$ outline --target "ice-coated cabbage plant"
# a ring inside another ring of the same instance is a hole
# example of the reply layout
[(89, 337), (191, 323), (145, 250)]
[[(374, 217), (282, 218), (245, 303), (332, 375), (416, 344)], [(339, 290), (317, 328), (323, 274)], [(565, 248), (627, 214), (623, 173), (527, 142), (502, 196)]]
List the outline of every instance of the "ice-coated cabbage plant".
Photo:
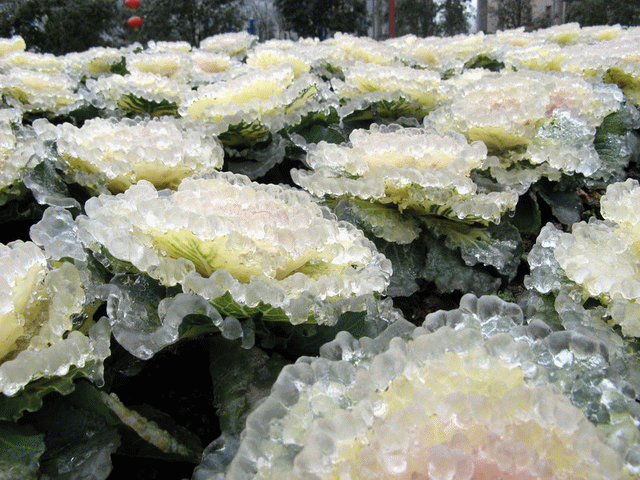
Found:
[(640, 336), (640, 282), (638, 277), (640, 270), (639, 232), (640, 224), (640, 187), (636, 180), (629, 180), (609, 185), (601, 201), (602, 220), (592, 217), (589, 221), (574, 224), (570, 233), (562, 233), (549, 224), (542, 231), (530, 256), (532, 271), (526, 285), (544, 294), (565, 292), (580, 305), (590, 298), (597, 300), (607, 308), (612, 322), (621, 326), (623, 334), (631, 336)]
[[(313, 170), (292, 170), (292, 180), (315, 196), (323, 198), (339, 216), (353, 222), (369, 234), (391, 244), (406, 246), (414, 251), (388, 255), (394, 264), (393, 290), (408, 295), (415, 291), (414, 278), (424, 277), (444, 290), (460, 289), (477, 293), (490, 293), (501, 281), (485, 272), (473, 271), (474, 265), (492, 265), (501, 275), (512, 276), (517, 267), (520, 242), (516, 232), (506, 223), (500, 224), (503, 216), (514, 210), (519, 198), (519, 190), (488, 182), (476, 183), (473, 173), (487, 161), (487, 149), (483, 141), (468, 142), (463, 135), (453, 132), (441, 134), (427, 128), (372, 124), (369, 129), (357, 129), (350, 134), (348, 143), (336, 144), (323, 141), (310, 147), (305, 161)], [(428, 251), (425, 265), (425, 248), (420, 242), (428, 243)]]
[[(440, 76), (437, 72), (430, 70), (415, 69), (408, 66), (396, 66), (378, 65), (358, 62), (343, 69), (344, 80), (333, 79), (331, 83), (334, 90), (345, 104), (341, 109), (341, 114), (344, 118), (350, 115), (356, 118), (377, 116), (388, 119), (396, 119), (400, 117), (413, 117), (421, 120), (429, 111), (434, 109), (444, 92), (437, 90), (440, 85)], [(363, 110), (369, 114), (357, 113)], [(374, 106), (375, 114), (370, 109)]]
[(234, 127), (227, 137), (232, 134), (238, 138), (226, 140), (231, 145), (258, 140), (271, 130), (277, 131), (285, 126), (298, 123), (301, 116), (314, 109), (315, 105), (314, 101), (318, 94), (319, 79), (305, 73), (297, 78), (293, 69), (288, 63), (265, 68), (247, 67), (237, 71), (235, 75), (228, 79), (201, 86), (184, 100), (180, 110), (183, 115), (196, 119), (216, 123), (223, 133), (230, 127)]
[(578, 173), (587, 177), (594, 176), (604, 165), (594, 144), (597, 129), (607, 116), (622, 109), (623, 93), (615, 86), (589, 82), (574, 74), (530, 70), (493, 72), (473, 70), (451, 79), (452, 89), (450, 103), (434, 111), (424, 122), (441, 131), (453, 130), (463, 133), (471, 140), (482, 140), (495, 158), (484, 167), (501, 183), (530, 185), (543, 175), (557, 181), (562, 173), (571, 174)]
[[(91, 316), (93, 298), (85, 292), (83, 274), (72, 263), (64, 262), (56, 266), (50, 265), (44, 252), (35, 243), (18, 241), (5, 245), (0, 243), (0, 283), (2, 287), (0, 317), (0, 391), (6, 396), (17, 395), (30, 381), (44, 378), (65, 376), (70, 370), (81, 371), (86, 376), (99, 382), (102, 376), (102, 363), (109, 354), (110, 329), (106, 319), (95, 324)], [(12, 414), (7, 410), (3, 412), (3, 420)]]
[(439, 134), (423, 128), (404, 128), (398, 125), (373, 125), (369, 130), (356, 130), (351, 133), (348, 144), (338, 145), (322, 141), (309, 152), (306, 161), (313, 171), (296, 170), (292, 174), (294, 181), (316, 196), (355, 198), (390, 206), (399, 211), (409, 213), (419, 217), (437, 216), (459, 221), (487, 223), (499, 221), (502, 214), (514, 208), (519, 194), (513, 190), (485, 192), (470, 177), (471, 171), (479, 167), (486, 159), (486, 146), (481, 142), (468, 143), (464, 136), (455, 133)]
[(141, 272), (168, 286), (181, 285), (184, 292), (203, 296), (226, 315), (245, 317), (261, 312), (267, 319), (300, 322), (334, 323), (337, 314), (352, 309), (363, 311), (370, 294), (383, 292), (390, 276), (390, 264), (356, 228), (345, 222), (338, 222), (314, 202), (306, 193), (277, 186), (253, 183), (246, 176), (215, 172), (206, 178), (185, 179), (175, 191), (155, 189), (149, 182), (141, 181), (122, 194), (94, 197), (85, 204), (86, 215), (78, 218), (79, 233), (84, 242), (114, 271)]
[[(401, 319), (376, 339), (364, 338), (357, 340), (344, 331), (322, 348), (320, 358), (306, 357), (283, 369), (269, 397), (249, 416), (236, 456), (223, 473), (196, 474), (195, 478), (258, 479), (425, 479), (440, 480), (458, 478), (522, 479), (631, 478), (639, 472), (632, 453), (637, 451), (639, 438), (628, 410), (623, 413), (603, 399), (613, 413), (609, 424), (589, 420), (582, 404), (575, 404), (576, 395), (563, 393), (554, 363), (575, 354), (577, 359), (563, 364), (587, 382), (594, 365), (578, 366), (581, 351), (590, 341), (576, 338), (568, 341), (564, 332), (553, 333), (543, 324), (525, 326), (521, 309), (492, 296), (478, 298), (470, 295), (462, 299), (460, 309), (428, 316), (423, 327), (417, 328)], [(607, 380), (593, 385), (596, 394), (608, 388)], [(593, 351), (592, 359), (606, 363), (604, 356)]]
[(164, 477), (188, 478), (195, 480), (248, 478), (293, 479), (640, 479), (640, 362), (637, 351), (640, 334), (640, 187), (638, 177), (640, 118), (640, 27), (568, 25), (538, 30), (423, 38), (410, 35), (381, 41), (338, 32), (330, 38), (262, 41), (246, 32), (217, 35), (198, 43), (154, 41), (57, 55), (36, 52), (19, 36), (0, 42), (0, 478), (108, 478), (131, 473), (118, 456), (159, 459)]
[(223, 163), (223, 150), (214, 132), (204, 124), (170, 117), (164, 117), (159, 119), (123, 120), (95, 118), (87, 121), (79, 128), (69, 123), (55, 126), (43, 119), (34, 122), (34, 129), (41, 138), (49, 138), (55, 142), (56, 152), (60, 159), (60, 167), (70, 180), (87, 187), (95, 192), (122, 192), (140, 180), (147, 180), (159, 188), (176, 188), (183, 178), (221, 168)]

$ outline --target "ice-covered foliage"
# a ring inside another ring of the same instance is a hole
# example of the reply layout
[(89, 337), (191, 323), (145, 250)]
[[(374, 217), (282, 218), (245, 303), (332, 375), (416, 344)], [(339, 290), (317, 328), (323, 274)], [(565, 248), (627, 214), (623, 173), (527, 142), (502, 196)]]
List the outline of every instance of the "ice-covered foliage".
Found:
[[(412, 244), (416, 255), (401, 254), (391, 257), (396, 273), (392, 287), (408, 296), (415, 288), (414, 279), (420, 277), (436, 282), (445, 291), (457, 290), (490, 293), (501, 282), (486, 272), (471, 271), (475, 265), (491, 265), (502, 275), (513, 276), (519, 260), (520, 239), (508, 225), (498, 225), (505, 214), (514, 211), (520, 194), (517, 190), (489, 182), (477, 184), (471, 174), (487, 161), (487, 149), (484, 143), (477, 141), (469, 143), (463, 135), (453, 132), (439, 134), (429, 129), (375, 124), (368, 129), (353, 130), (346, 145), (321, 142), (309, 148), (306, 162), (313, 170), (291, 170), (293, 180), (311, 193), (327, 201), (338, 215), (354, 223), (374, 237), (402, 245)], [(414, 278), (399, 279), (407, 273), (407, 258), (424, 258), (424, 246), (426, 242), (427, 256), (425, 265), (413, 262)]]
[(222, 126), (238, 127), (239, 132), (234, 132), (239, 138), (239, 143), (258, 139), (270, 130), (277, 131), (286, 125), (297, 124), (301, 116), (313, 109), (318, 93), (319, 79), (307, 74), (296, 77), (294, 70), (289, 64), (265, 68), (249, 67), (238, 71), (236, 75), (226, 80), (202, 86), (185, 99), (181, 108), (181, 113), (189, 117), (215, 123), (225, 130)]
[(142, 272), (168, 286), (180, 284), (185, 292), (203, 296), (229, 316), (261, 312), (267, 317), (299, 323), (309, 320), (320, 323), (334, 323), (335, 313), (353, 309), (363, 310), (369, 294), (384, 292), (390, 273), (390, 264), (360, 232), (349, 224), (337, 222), (305, 193), (272, 185), (253, 184), (247, 177), (226, 173), (213, 173), (208, 178), (185, 179), (176, 191), (156, 190), (150, 183), (142, 181), (117, 196), (103, 195), (91, 199), (85, 204), (86, 215), (78, 218), (81, 239), (115, 272)]
[(433, 215), (460, 221), (487, 223), (499, 221), (502, 214), (514, 208), (519, 194), (513, 190), (485, 192), (470, 178), (471, 171), (479, 167), (486, 159), (487, 150), (482, 142), (469, 143), (462, 135), (451, 133), (441, 135), (422, 128), (404, 128), (397, 125), (385, 126), (374, 125), (368, 130), (356, 130), (350, 134), (349, 145), (339, 145), (321, 142), (309, 152), (306, 160), (313, 172), (299, 170), (292, 173), (295, 181), (316, 196), (347, 197), (376, 202), (421, 216)]
[(13, 107), (29, 112), (56, 112), (74, 103), (78, 98), (73, 81), (65, 73), (59, 72), (52, 73), (15, 67), (0, 75), (0, 92), (6, 103)]
[(199, 45), (159, 41), (56, 55), (29, 51), (23, 38), (0, 39), (0, 281), (0, 323), (0, 478), (107, 478), (112, 467), (110, 456), (120, 454), (197, 463), (203, 446), (212, 441), (192, 479), (223, 478), (479, 478), (640, 478), (638, 393), (640, 389), (638, 281), (640, 188), (636, 180), (640, 155), (638, 27), (564, 25), (539, 30), (424, 38), (409, 35), (384, 41), (338, 33), (327, 39), (274, 40), (262, 43), (245, 31), (203, 39)]
[(228, 33), (204, 39), (200, 43), (200, 47), (203, 51), (228, 54), (233, 57), (244, 57), (249, 49), (253, 46), (257, 44), (258, 40), (256, 36), (244, 31)]
[(176, 188), (183, 178), (221, 168), (224, 154), (215, 132), (205, 124), (167, 117), (157, 119), (132, 120), (128, 119), (90, 119), (79, 128), (69, 123), (55, 126), (45, 120), (34, 121), (35, 132), (43, 138), (51, 138), (55, 143), (57, 153), (61, 158), (61, 166), (68, 178), (97, 192), (103, 191), (124, 192), (127, 188), (141, 180), (147, 180), (159, 188)]
[(529, 259), (532, 269), (528, 282), (529, 286), (544, 294), (551, 292), (572, 292), (574, 301), (581, 304), (591, 297), (606, 306), (613, 323), (621, 325), (624, 335), (640, 336), (639, 310), (640, 288), (638, 277), (640, 270), (640, 258), (638, 248), (638, 241), (640, 201), (640, 189), (637, 180), (630, 180), (610, 185), (601, 200), (602, 220), (591, 217), (589, 222), (574, 223), (571, 233), (558, 232), (549, 224), (541, 233)]
[(6, 55), (12, 52), (18, 52), (26, 50), (26, 44), (23, 38), (19, 36), (12, 36), (14, 37), (0, 39), (0, 56)]
[(100, 108), (112, 111), (121, 109), (125, 112), (129, 112), (133, 114), (148, 114), (152, 116), (175, 115), (179, 104), (190, 92), (189, 86), (183, 82), (152, 73), (136, 71), (125, 75), (115, 75), (101, 76), (96, 79), (91, 78), (86, 81), (87, 98)]
[[(581, 339), (562, 343), (540, 324), (525, 326), (521, 309), (494, 297), (464, 297), (459, 310), (438, 313), (448, 325), (428, 316), (423, 327), (417, 329), (401, 319), (378, 338), (357, 340), (347, 334), (339, 334), (336, 340), (324, 346), (319, 358), (302, 358), (283, 369), (269, 397), (249, 417), (239, 448), (224, 475), (214, 473), (208, 478), (315, 479), (356, 478), (433, 479), (468, 478), (590, 478), (615, 479), (630, 478), (638, 473), (638, 464), (631, 459), (637, 454), (639, 437), (629, 413), (621, 404), (610, 405), (611, 421), (590, 421), (575, 397), (565, 393), (553, 362), (568, 355), (580, 357)], [(590, 369), (579, 361), (562, 363), (579, 378), (590, 375)], [(600, 385), (594, 385), (590, 394), (596, 396), (611, 389), (603, 378)], [(591, 357), (607, 363), (599, 351)]]
[(483, 72), (473, 71), (451, 79), (454, 90), (451, 103), (433, 112), (424, 122), (441, 131), (454, 130), (463, 133), (471, 140), (482, 140), (494, 157), (484, 166), (499, 183), (530, 185), (543, 175), (557, 181), (562, 173), (569, 174), (579, 173), (587, 177), (594, 176), (604, 165), (594, 145), (597, 128), (607, 116), (622, 109), (623, 93), (615, 86), (589, 83), (577, 75), (525, 70), (520, 71)]
[(92, 303), (94, 299), (85, 291), (82, 272), (71, 263), (65, 262), (56, 267), (50, 266), (47, 257), (39, 247), (31, 242), (15, 242), (8, 245), (1, 245), (2, 313), (2, 337), (0, 347), (0, 388), (5, 396), (17, 395), (31, 380), (64, 376), (73, 368), (85, 369), (85, 375), (99, 382), (102, 375), (102, 363), (109, 354), (109, 342), (110, 330), (107, 321), (101, 321), (92, 326)]
[[(372, 117), (376, 116), (391, 120), (403, 117), (413, 117), (421, 120), (429, 111), (434, 109), (437, 105), (443, 94), (438, 88), (440, 84), (440, 76), (436, 71), (415, 69), (408, 66), (391, 66), (370, 64), (361, 62), (345, 67), (343, 72), (344, 80), (332, 79), (332, 88), (345, 103), (341, 108), (341, 116), (366, 117), (361, 111), (368, 111), (368, 116)], [(375, 113), (370, 110), (375, 109)]]

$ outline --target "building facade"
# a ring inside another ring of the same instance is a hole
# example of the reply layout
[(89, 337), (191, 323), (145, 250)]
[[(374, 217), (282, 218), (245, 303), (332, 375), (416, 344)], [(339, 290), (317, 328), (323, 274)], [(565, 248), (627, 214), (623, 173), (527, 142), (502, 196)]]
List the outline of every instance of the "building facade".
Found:
[(563, 0), (478, 0), (477, 15), (477, 29), (486, 33), (495, 33), (496, 31), (523, 26), (527, 28), (545, 27), (565, 23), (567, 2)]

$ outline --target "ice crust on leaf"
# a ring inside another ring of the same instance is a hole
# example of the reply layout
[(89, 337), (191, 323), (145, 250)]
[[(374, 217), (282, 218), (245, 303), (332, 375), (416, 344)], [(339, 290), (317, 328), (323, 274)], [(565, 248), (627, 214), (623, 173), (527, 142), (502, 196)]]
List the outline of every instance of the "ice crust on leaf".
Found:
[[(303, 358), (283, 369), (269, 396), (249, 417), (237, 454), (228, 467), (224, 478), (289, 478), (298, 479), (375, 478), (411, 479), (424, 477), (441, 479), (478, 477), (519, 479), (560, 478), (630, 479), (638, 466), (629, 461), (637, 449), (638, 435), (633, 424), (614, 421), (615, 428), (589, 421), (585, 413), (548, 373), (544, 353), (553, 349), (557, 357), (569, 350), (570, 341), (534, 340), (527, 332), (521, 309), (494, 296), (478, 298), (468, 294), (461, 302), (460, 309), (427, 318), (423, 327), (416, 328), (401, 319), (376, 339), (364, 338), (357, 340), (344, 331), (322, 348), (320, 358)], [(585, 365), (574, 369), (585, 374)]]
[(110, 329), (106, 321), (93, 326), (88, 336), (78, 330), (73, 320), (87, 315), (87, 308), (92, 301), (85, 292), (82, 272), (72, 264), (65, 262), (56, 267), (50, 267), (43, 251), (31, 242), (14, 242), (8, 245), (2, 245), (1, 280), (4, 285), (2, 299), (2, 363), (0, 367), (0, 388), (3, 394), (9, 396), (14, 395), (33, 379), (65, 375), (71, 367), (88, 367), (88, 374), (95, 380), (100, 380), (102, 373), (102, 362), (109, 354)]
[(72, 104), (79, 98), (74, 90), (76, 85), (65, 73), (59, 72), (52, 73), (15, 67), (0, 75), (0, 91), (8, 104), (25, 112), (50, 112), (55, 113)]
[(105, 184), (110, 191), (116, 193), (125, 191), (128, 187), (142, 179), (149, 181), (158, 188), (176, 188), (183, 178), (222, 167), (224, 154), (221, 146), (214, 132), (205, 124), (167, 117), (159, 119), (90, 119), (79, 128), (67, 123), (55, 126), (44, 120), (34, 121), (34, 128), (37, 134), (50, 136), (56, 141), (57, 152), (63, 159), (62, 166), (69, 177), (78, 183), (89, 186)]
[(296, 78), (300, 76), (304, 73), (308, 73), (315, 67), (319, 60), (317, 55), (321, 48), (317, 40), (306, 39), (306, 40), (301, 39), (296, 42), (289, 40), (268, 40), (257, 45), (248, 52), (246, 62), (247, 65), (267, 69), (277, 65), (288, 64), (292, 67)]
[(396, 66), (378, 65), (360, 62), (345, 68), (343, 72), (345, 81), (338, 79), (332, 79), (332, 86), (337, 95), (345, 101), (345, 105), (341, 107), (341, 116), (345, 117), (354, 112), (368, 108), (372, 105), (376, 106), (377, 115), (384, 118), (415, 117), (421, 120), (430, 110), (435, 108), (442, 96), (440, 89), (440, 75), (435, 71), (415, 69), (407, 66)]
[(32, 130), (27, 127), (21, 127), (23, 115), (21, 109), (17, 108), (1, 108), (0, 113), (0, 191), (8, 197), (2, 199), (4, 204), (12, 194), (12, 187), (21, 182), (21, 177), (26, 168), (31, 157), (36, 151), (36, 142)]
[[(311, 111), (322, 109), (317, 100), (321, 80), (309, 74), (303, 74), (296, 78), (293, 68), (288, 63), (267, 68), (251, 67), (240, 69), (227, 79), (201, 86), (184, 99), (180, 108), (181, 115), (216, 124), (222, 133), (233, 127), (242, 126), (247, 132), (242, 133), (248, 140), (262, 137), (270, 130), (276, 132), (285, 126), (297, 124), (303, 116)], [(261, 135), (259, 125), (263, 125)], [(251, 130), (259, 130), (252, 134)]]
[(621, 108), (623, 99), (622, 92), (614, 86), (590, 83), (575, 74), (526, 70), (522, 71), (482, 72), (464, 73), (450, 81), (453, 90), (450, 103), (434, 111), (425, 119), (425, 123), (441, 131), (453, 130), (463, 133), (471, 140), (481, 140), (486, 144), (491, 154), (496, 155), (485, 167), (499, 183), (528, 185), (543, 176), (558, 180), (560, 173), (572, 174), (578, 173), (588, 177), (596, 173), (602, 164), (593, 144), (597, 128), (605, 117)]
[(24, 40), (21, 36), (15, 35), (10, 38), (6, 38), (0, 39), (0, 57), (4, 56), (13, 52), (17, 52), (26, 50), (26, 44)]
[(200, 43), (200, 49), (208, 52), (225, 53), (233, 57), (243, 57), (250, 48), (258, 42), (258, 37), (245, 31), (221, 34), (205, 38)]
[(260, 310), (279, 309), (281, 320), (288, 318), (294, 323), (306, 322), (311, 314), (318, 323), (334, 322), (335, 311), (362, 310), (370, 294), (383, 292), (388, 283), (391, 270), (390, 264), (358, 230), (345, 222), (337, 222), (304, 192), (251, 182), (247, 177), (228, 173), (212, 172), (207, 178), (185, 179), (176, 191), (156, 190), (150, 183), (142, 181), (117, 196), (102, 195), (88, 200), (85, 206), (86, 216), (77, 217), (80, 235), (87, 246), (99, 254), (110, 268), (129, 265), (129, 270), (142, 272), (168, 286), (181, 285), (185, 292), (200, 295), (214, 303), (228, 303), (228, 295), (238, 306)]
[[(551, 245), (558, 268), (546, 273), (552, 275), (557, 272), (556, 278), (564, 276), (580, 290), (582, 298), (578, 301), (583, 301), (590, 297), (597, 299), (607, 306), (614, 323), (620, 324), (625, 335), (640, 336), (640, 327), (637, 314), (640, 309), (638, 305), (640, 298), (640, 255), (638, 235), (640, 231), (640, 220), (638, 216), (640, 209), (640, 187), (635, 179), (610, 185), (601, 200), (601, 211), (604, 221), (593, 218), (588, 222), (581, 222), (574, 225), (571, 233), (555, 233), (555, 240)], [(540, 287), (541, 275), (536, 273), (537, 280), (529, 280), (540, 292), (552, 290)]]
[(353, 197), (394, 206), (402, 212), (407, 211), (419, 215), (435, 215), (463, 221), (487, 223), (499, 221), (502, 214), (514, 208), (519, 194), (512, 190), (483, 191), (470, 177), (471, 171), (481, 165), (486, 158), (486, 146), (481, 142), (468, 143), (462, 135), (454, 133), (438, 134), (424, 128), (405, 128), (398, 125), (383, 126), (373, 124), (369, 130), (354, 130), (349, 137), (349, 145), (338, 145), (321, 142), (309, 151), (306, 161), (313, 171), (294, 170), (291, 175), (295, 182), (316, 196), (343, 197)]
[[(139, 114), (146, 113), (153, 113), (152, 107), (160, 107), (158, 115), (168, 111), (170, 115), (175, 115), (178, 107), (181, 102), (191, 91), (187, 84), (178, 80), (151, 73), (137, 71), (124, 75), (115, 75), (101, 76), (96, 79), (86, 79), (86, 95), (96, 107), (104, 109), (109, 112), (128, 111)], [(151, 112), (144, 112), (145, 105)]]

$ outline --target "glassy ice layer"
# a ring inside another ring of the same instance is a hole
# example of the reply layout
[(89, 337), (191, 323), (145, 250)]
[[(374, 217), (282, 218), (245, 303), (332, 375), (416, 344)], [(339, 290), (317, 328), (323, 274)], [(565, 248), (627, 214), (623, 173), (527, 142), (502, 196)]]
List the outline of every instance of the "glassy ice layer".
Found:
[(604, 221), (592, 217), (589, 222), (574, 223), (571, 233), (561, 233), (549, 225), (542, 231), (530, 256), (532, 271), (526, 285), (542, 293), (578, 291), (571, 297), (580, 305), (589, 297), (597, 299), (606, 306), (613, 322), (620, 325), (625, 335), (640, 336), (640, 283), (638, 279), (640, 274), (640, 252), (638, 236), (640, 231), (640, 186), (635, 179), (610, 185), (601, 200), (601, 211)]
[(336, 222), (304, 192), (250, 182), (246, 176), (213, 172), (206, 178), (184, 180), (175, 192), (166, 190), (158, 191), (148, 182), (142, 181), (117, 196), (102, 195), (91, 199), (85, 205), (86, 215), (78, 218), (80, 236), (87, 246), (99, 253), (112, 268), (123, 262), (167, 285), (181, 284), (185, 292), (198, 294), (213, 302), (228, 293), (236, 303), (252, 308), (264, 304), (283, 309), (293, 323), (305, 322), (312, 311), (319, 323), (336, 320), (325, 309), (348, 310), (351, 303), (357, 304), (373, 292), (383, 292), (389, 281), (390, 264), (358, 230), (345, 222)]
[(339, 145), (322, 142), (308, 152), (307, 163), (314, 171), (293, 170), (292, 175), (293, 180), (316, 196), (341, 197), (353, 197), (377, 202), (421, 215), (434, 215), (445, 216), (455, 220), (478, 221), (484, 223), (497, 222), (503, 213), (514, 208), (518, 197), (517, 191), (505, 189), (485, 193), (470, 177), (471, 171), (481, 165), (486, 158), (486, 146), (481, 142), (468, 143), (462, 135), (454, 133), (438, 134), (424, 128), (404, 128), (397, 125), (383, 126), (373, 124), (369, 130), (354, 130), (350, 136), (350, 143)]
[(176, 188), (183, 178), (222, 167), (224, 154), (221, 145), (214, 132), (205, 124), (167, 117), (159, 119), (90, 119), (79, 128), (67, 123), (55, 126), (45, 120), (34, 121), (34, 128), (37, 134), (53, 138), (56, 143), (56, 151), (63, 158), (65, 172), (80, 184), (89, 186), (105, 184), (111, 192), (122, 192), (141, 179), (147, 180), (159, 188)]
[[(594, 367), (580, 362), (590, 356), (606, 362), (597, 349), (584, 355), (590, 340), (576, 337), (569, 341), (539, 324), (524, 326), (522, 310), (495, 297), (464, 296), (460, 309), (427, 317), (424, 327), (416, 328), (401, 320), (376, 339), (364, 338), (357, 340), (344, 331), (322, 349), (320, 358), (303, 358), (283, 369), (269, 397), (249, 416), (239, 449), (224, 475), (210, 478), (311, 479), (365, 478), (404, 479), (500, 478), (521, 479), (629, 478), (639, 472), (633, 460), (640, 438), (628, 410), (611, 405), (611, 424), (589, 420), (575, 394), (564, 393), (564, 382), (586, 380)], [(606, 380), (586, 396), (612, 395)], [(573, 378), (557, 378), (561, 367), (572, 372)], [(563, 365), (554, 367), (562, 359)]]
[(66, 375), (71, 367), (87, 368), (87, 374), (95, 380), (100, 379), (102, 374), (102, 362), (109, 354), (110, 329), (107, 320), (95, 324), (87, 336), (74, 328), (74, 319), (82, 315), (91, 300), (86, 297), (81, 272), (73, 264), (65, 262), (54, 268), (48, 267), (46, 255), (33, 242), (14, 242), (8, 245), (0, 245), (0, 282), (3, 286), (0, 300), (2, 336), (0, 340), (0, 389), (4, 395), (11, 396), (18, 392), (33, 379)]

